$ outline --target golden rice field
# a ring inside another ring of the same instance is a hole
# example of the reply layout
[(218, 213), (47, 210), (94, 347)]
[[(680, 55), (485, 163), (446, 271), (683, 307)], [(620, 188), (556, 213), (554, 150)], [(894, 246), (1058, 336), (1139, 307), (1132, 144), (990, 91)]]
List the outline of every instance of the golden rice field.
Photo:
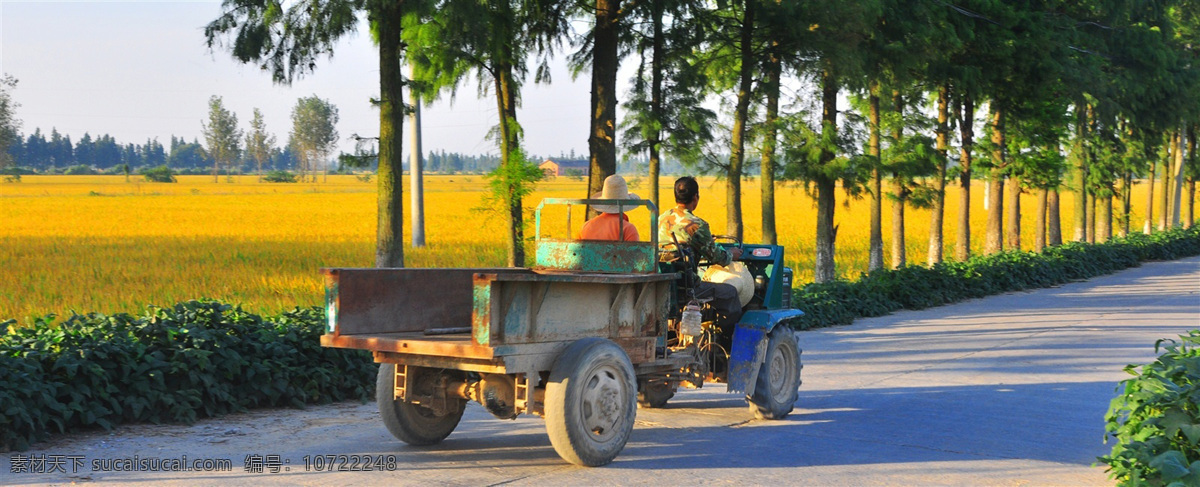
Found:
[[(370, 267), (374, 260), (375, 216), (375, 182), (362, 182), (352, 176), (330, 176), (327, 183), (270, 184), (249, 176), (215, 182), (206, 176), (184, 176), (175, 184), (127, 182), (123, 176), (25, 176), (20, 183), (0, 183), (0, 320), (16, 317), (20, 323), (45, 314), (136, 312), (148, 304), (163, 305), (205, 296), (240, 303), (252, 311), (272, 313), (286, 308), (319, 304), (323, 294), (320, 267)], [(434, 175), (426, 179), (426, 248), (404, 250), (408, 267), (471, 267), (504, 265), (506, 254), (506, 225), (502, 215), (477, 211), (487, 187), (483, 177), (475, 175)], [(777, 191), (778, 234), (800, 284), (812, 279), (815, 205), (801, 186), (787, 185)], [(846, 207), (839, 192), (837, 265), (839, 276), (854, 278), (867, 267), (869, 200), (851, 200)], [(704, 178), (701, 182), (702, 201), (697, 213), (711, 222), (715, 234), (725, 232), (724, 182)], [(929, 210), (909, 209), (907, 248), (909, 262), (925, 262), (928, 242)], [(561, 178), (540, 183), (536, 192), (526, 203), (531, 210), (543, 197), (583, 198), (585, 182)], [(757, 179), (743, 183), (747, 242), (758, 242), (761, 209)], [(953, 255), (959, 192), (952, 188), (946, 202), (945, 255)], [(977, 253), (981, 247), (985, 218), (981, 185), (973, 190), (972, 244)], [(1134, 192), (1134, 228), (1141, 228), (1146, 190), (1140, 184)], [(649, 235), (649, 214), (643, 209), (629, 214), (643, 236)], [(1063, 235), (1070, 236), (1071, 195), (1063, 194)], [(1023, 246), (1033, 244), (1033, 215), (1023, 218)], [(883, 214), (885, 249), (890, 249), (890, 207)], [(544, 216), (561, 230), (564, 210)], [(669, 200), (672, 178), (663, 178), (661, 193)], [(408, 239), (408, 186), (405, 178), (405, 234)], [(631, 178), (631, 190), (647, 194), (638, 178)], [(1026, 196), (1022, 208), (1034, 209), (1034, 196)]]

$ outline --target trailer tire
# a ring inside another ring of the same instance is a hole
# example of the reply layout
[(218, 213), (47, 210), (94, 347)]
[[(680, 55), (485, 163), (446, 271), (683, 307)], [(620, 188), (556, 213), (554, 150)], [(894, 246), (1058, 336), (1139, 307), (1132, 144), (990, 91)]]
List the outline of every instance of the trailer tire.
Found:
[(749, 398), (749, 409), (760, 419), (784, 419), (794, 408), (794, 404), (798, 398), (798, 389), (801, 383), (801, 373), (802, 365), (800, 359), (801, 352), (792, 330), (784, 326), (777, 326), (769, 335), (764, 362), (760, 367), (753, 396)]
[(394, 399), (395, 364), (380, 363), (376, 387), (376, 399), (383, 422), (391, 434), (401, 441), (414, 446), (427, 446), (437, 444), (447, 437), (458, 425), (465, 410), (465, 404), (460, 404), (445, 414), (440, 416), (431, 409), (409, 402)]
[(633, 428), (637, 405), (637, 390), (632, 364), (623, 349), (611, 341), (600, 338), (586, 338), (574, 342), (556, 359), (546, 386), (545, 401), (545, 416), (548, 435), (555, 450), (565, 461), (582, 466), (600, 466), (610, 463), (623, 449)]
[(650, 408), (655, 409), (665, 407), (667, 403), (675, 394), (675, 387), (671, 382), (662, 381), (640, 380), (638, 391), (638, 406), (644, 408)]

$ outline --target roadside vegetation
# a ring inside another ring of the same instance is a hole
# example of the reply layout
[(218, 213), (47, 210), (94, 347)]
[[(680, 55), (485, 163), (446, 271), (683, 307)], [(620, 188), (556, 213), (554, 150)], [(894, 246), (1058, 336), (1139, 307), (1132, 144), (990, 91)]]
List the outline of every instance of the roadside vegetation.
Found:
[(28, 327), (0, 328), (0, 451), (23, 449), (48, 434), (98, 428), (111, 429), (115, 424), (135, 422), (190, 422), (255, 407), (293, 407), (351, 399), (366, 400), (372, 393), (376, 368), (368, 352), (321, 348), (318, 337), (324, 332), (325, 318), (320, 308), (296, 309), (269, 318), (251, 314), (237, 307), (213, 301), (188, 301), (166, 308), (149, 307), (140, 315), (74, 315), (59, 323), (49, 316)]
[(792, 306), (806, 313), (792, 325), (800, 329), (849, 324), (856, 318), (884, 315), (899, 309), (922, 309), (1000, 293), (1047, 287), (1115, 272), (1149, 260), (1172, 260), (1200, 254), (1200, 226), (1146, 235), (1135, 233), (1100, 244), (1071, 243), (1046, 249), (1042, 252), (1012, 251), (973, 257), (964, 262), (946, 262), (929, 267), (915, 266), (865, 273), (857, 280), (806, 284), (795, 290)]
[(1123, 486), (1200, 486), (1200, 330), (1193, 330), (1178, 339), (1161, 339), (1155, 345), (1155, 351), (1162, 353), (1155, 362), (1141, 366), (1129, 365), (1125, 370), (1134, 377), (1122, 381), (1106, 417), (1107, 440), (1114, 441), (1112, 452), (1098, 460), (1108, 466), (1109, 476)]

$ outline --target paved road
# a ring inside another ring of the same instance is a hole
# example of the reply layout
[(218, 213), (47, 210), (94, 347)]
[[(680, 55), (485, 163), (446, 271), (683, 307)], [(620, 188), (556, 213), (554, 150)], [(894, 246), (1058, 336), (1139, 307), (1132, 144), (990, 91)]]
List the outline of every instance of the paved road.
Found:
[[(479, 407), (471, 405), (459, 429), (435, 449), (417, 449), (402, 445), (385, 431), (372, 404), (344, 403), (301, 410), (256, 411), (189, 426), (140, 425), (53, 440), (21, 455), (76, 455), (85, 458), (79, 472), (43, 474), (11, 473), (12, 453), (0, 455), (0, 483), (290, 484), (519, 485), (669, 484), (674, 485), (1110, 485), (1102, 469), (1091, 464), (1110, 447), (1102, 443), (1104, 413), (1126, 364), (1152, 361), (1154, 341), (1200, 327), (1200, 257), (1181, 261), (1151, 263), (1110, 276), (1050, 289), (1004, 295), (934, 309), (861, 320), (852, 326), (803, 332), (804, 380), (796, 412), (784, 421), (754, 421), (742, 400), (714, 389), (681, 392), (665, 410), (641, 410), (630, 444), (611, 466), (592, 469), (564, 465), (550, 446), (540, 418), (497, 421)], [(232, 472), (133, 473), (95, 471), (91, 462), (134, 457), (232, 459)], [(396, 472), (305, 472), (303, 457), (325, 454), (396, 455)], [(247, 473), (244, 467), (247, 455), (271, 455), (288, 462), (280, 473)]]

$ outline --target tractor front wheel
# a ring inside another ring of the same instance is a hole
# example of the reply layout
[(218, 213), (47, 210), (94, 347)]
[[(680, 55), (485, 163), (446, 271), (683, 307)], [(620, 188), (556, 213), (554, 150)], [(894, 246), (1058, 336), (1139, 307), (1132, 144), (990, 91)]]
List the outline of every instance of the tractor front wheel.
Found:
[(798, 389), (801, 383), (801, 374), (800, 350), (793, 331), (784, 326), (777, 326), (768, 337), (768, 345), (764, 362), (760, 367), (754, 392), (750, 400), (750, 409), (758, 419), (783, 419), (791, 412), (798, 397)]
[(611, 341), (600, 338), (585, 338), (572, 343), (558, 358), (553, 365), (545, 393), (545, 416), (547, 431), (552, 445), (563, 459), (573, 464), (585, 466), (600, 466), (610, 463), (624, 447), (633, 428), (637, 405), (637, 390), (632, 364), (623, 349)]

